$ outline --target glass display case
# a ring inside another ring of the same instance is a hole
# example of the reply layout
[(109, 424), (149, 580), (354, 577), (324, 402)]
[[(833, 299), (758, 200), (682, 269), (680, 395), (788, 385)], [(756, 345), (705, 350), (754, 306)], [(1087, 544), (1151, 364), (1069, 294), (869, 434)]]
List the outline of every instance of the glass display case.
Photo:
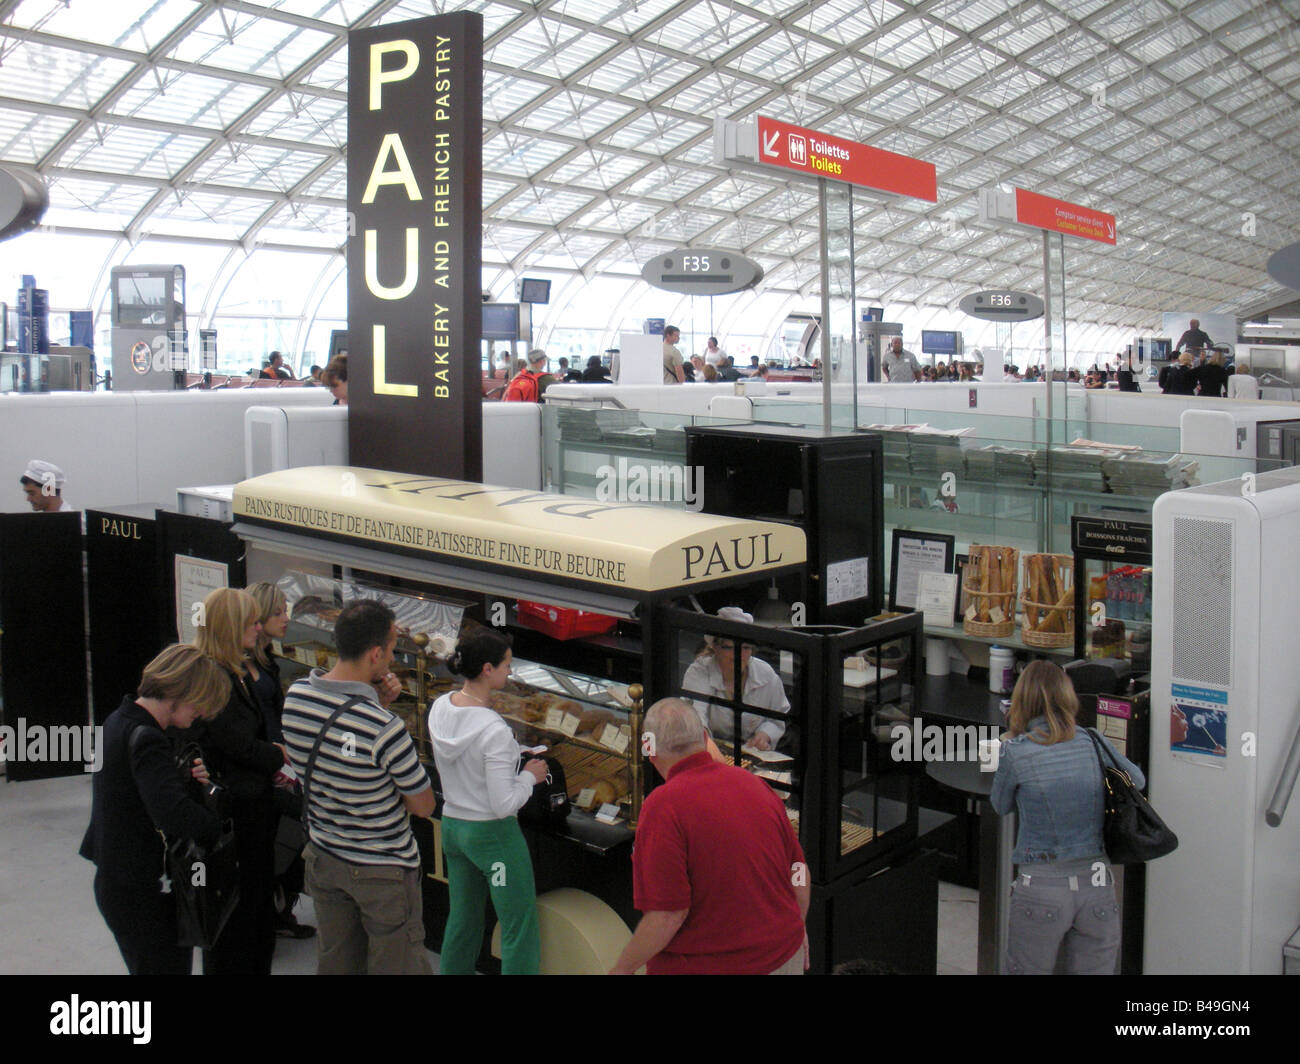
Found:
[(1136, 672), (1150, 669), (1152, 620), (1152, 538), (1150, 516), (1117, 511), (1072, 519), (1072, 541), (1075, 563), (1075, 658), (1115, 658), (1130, 663)]
[(813, 898), (808, 920), (813, 972), (829, 972), (837, 963), (866, 958), (906, 971), (934, 971), (937, 882), (917, 858), (919, 760), (911, 758), (910, 735), (917, 708), (922, 626), (920, 614), (909, 614), (855, 628), (828, 627), (772, 628), (735, 622), (666, 605), (655, 612), (656, 639), (660, 648), (653, 690), (689, 701), (705, 721), (724, 759), (764, 779), (781, 799), (803, 847)]

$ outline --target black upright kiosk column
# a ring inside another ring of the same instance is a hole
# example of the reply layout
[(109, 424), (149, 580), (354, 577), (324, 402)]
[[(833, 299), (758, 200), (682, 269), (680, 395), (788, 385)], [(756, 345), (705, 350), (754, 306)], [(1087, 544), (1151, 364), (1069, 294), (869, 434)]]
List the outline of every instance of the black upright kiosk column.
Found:
[(158, 653), (167, 602), (158, 579), (159, 563), (156, 512), (159, 508), (153, 504), (131, 504), (86, 511), (87, 584), (90, 622), (89, 641), (92, 683), (92, 711), (95, 723), (101, 725), (126, 695), (135, 692), (144, 666)]
[(81, 513), (0, 514), (0, 687), (7, 780), (20, 781), (78, 774), (86, 770), (89, 762), (86, 655), (82, 567)]

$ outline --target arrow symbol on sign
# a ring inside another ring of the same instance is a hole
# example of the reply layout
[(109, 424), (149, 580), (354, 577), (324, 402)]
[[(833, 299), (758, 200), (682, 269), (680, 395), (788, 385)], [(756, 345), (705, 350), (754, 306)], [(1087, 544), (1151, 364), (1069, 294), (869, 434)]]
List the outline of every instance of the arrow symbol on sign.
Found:
[(780, 137), (779, 131), (774, 131), (763, 136), (763, 155), (774, 157), (779, 157), (779, 152), (773, 149), (774, 145)]

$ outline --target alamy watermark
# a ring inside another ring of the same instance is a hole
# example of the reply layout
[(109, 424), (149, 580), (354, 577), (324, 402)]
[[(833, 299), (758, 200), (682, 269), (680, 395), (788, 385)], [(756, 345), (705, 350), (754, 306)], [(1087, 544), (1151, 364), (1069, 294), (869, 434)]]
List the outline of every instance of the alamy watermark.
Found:
[(914, 718), (910, 723), (902, 722), (893, 725), (890, 730), (891, 745), (890, 756), (896, 762), (979, 762), (981, 772), (994, 772), (998, 768), (1001, 729), (993, 726), (923, 724), (920, 718)]
[(631, 462), (620, 456), (614, 465), (602, 465), (596, 471), (596, 499), (603, 502), (666, 503), (682, 503), (688, 511), (698, 512), (703, 509), (702, 487), (703, 467)]
[(12, 763), (81, 763), (85, 772), (94, 772), (102, 768), (103, 726), (59, 726), (29, 725), (25, 718), (18, 718), (16, 726), (0, 725), (0, 759)]

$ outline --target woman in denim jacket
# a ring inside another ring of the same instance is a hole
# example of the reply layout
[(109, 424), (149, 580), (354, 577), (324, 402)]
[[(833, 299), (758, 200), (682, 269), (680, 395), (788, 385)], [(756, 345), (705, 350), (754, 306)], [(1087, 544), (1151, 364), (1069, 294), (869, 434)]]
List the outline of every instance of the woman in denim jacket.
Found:
[[(1009, 974), (1052, 974), (1062, 942), (1065, 946), (1066, 970), (1071, 974), (1113, 974), (1120, 941), (1119, 912), (1102, 838), (1104, 807), (1102, 777), (1095, 749), (1089, 737), (1074, 725), (1080, 705), (1070, 680), (1061, 667), (1041, 659), (1027, 666), (1013, 692), (1007, 739), (1003, 742), (990, 800), (1001, 816), (1017, 809), (1019, 825), (1013, 859), (1020, 869), (1013, 887), (1006, 969)], [(1111, 748), (1110, 752), (1139, 788), (1146, 784), (1141, 771)]]

